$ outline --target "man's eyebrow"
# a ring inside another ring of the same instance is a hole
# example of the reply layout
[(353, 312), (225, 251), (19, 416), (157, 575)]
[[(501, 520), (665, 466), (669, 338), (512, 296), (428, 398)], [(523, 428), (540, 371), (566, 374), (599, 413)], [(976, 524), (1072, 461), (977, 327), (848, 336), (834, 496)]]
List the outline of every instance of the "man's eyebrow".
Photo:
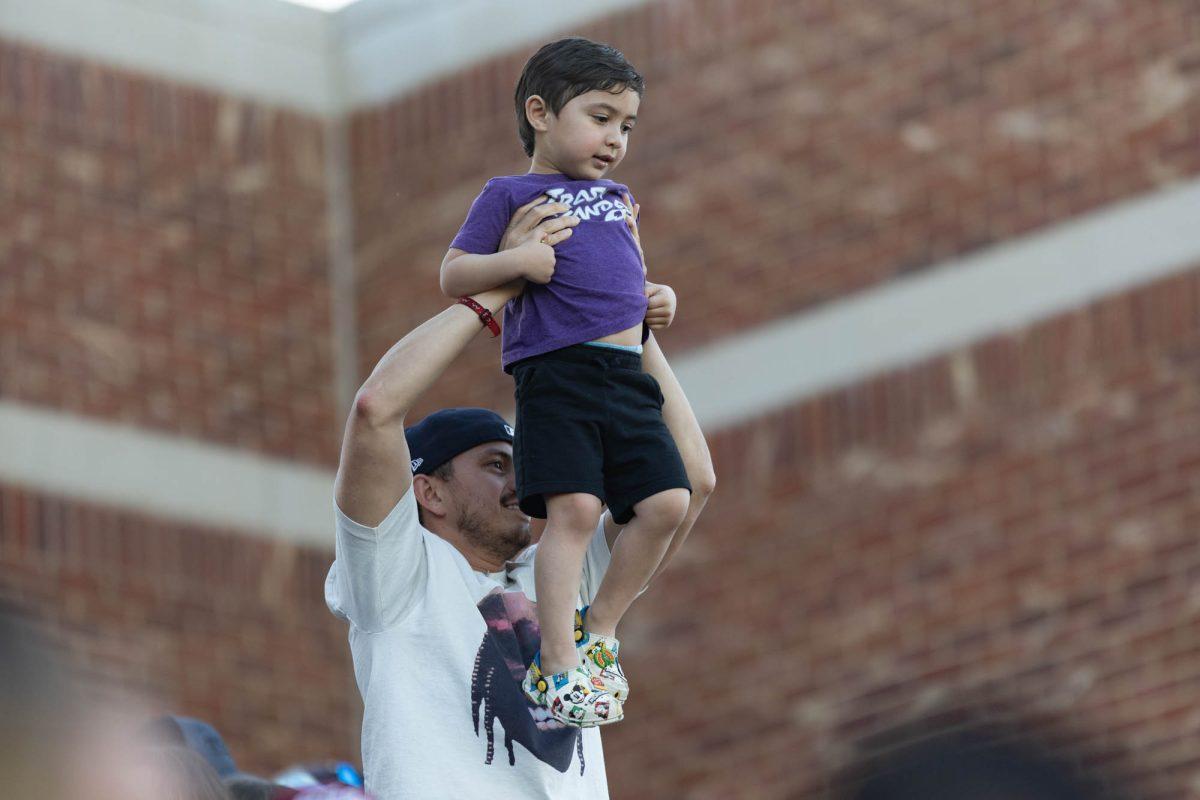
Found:
[(498, 447), (492, 447), (484, 451), (482, 455), (483, 458), (490, 458), (498, 456), (508, 459), (511, 459), (511, 454), (507, 451)]
[[(614, 115), (619, 113), (618, 109), (604, 102), (598, 102), (591, 104), (591, 108), (600, 108)], [(625, 118), (632, 121), (637, 121), (637, 115), (629, 115)]]

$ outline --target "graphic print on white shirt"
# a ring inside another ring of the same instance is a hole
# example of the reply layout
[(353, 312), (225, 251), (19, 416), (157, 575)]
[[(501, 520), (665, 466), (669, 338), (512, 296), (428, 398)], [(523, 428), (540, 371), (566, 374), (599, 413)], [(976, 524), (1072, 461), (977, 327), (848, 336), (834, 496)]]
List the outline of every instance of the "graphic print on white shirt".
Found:
[(540, 648), (540, 633), (536, 605), (520, 591), (506, 591), (496, 588), (477, 604), (488, 627), (477, 653), (471, 680), (471, 712), (477, 736), (479, 732), (481, 710), (488, 743), (485, 764), (492, 764), (494, 755), (494, 721), (498, 717), (505, 731), (504, 743), (510, 765), (516, 764), (513, 742), (520, 742), (531, 754), (560, 772), (568, 770), (574, 754), (578, 753), (581, 776), (586, 770), (580, 729), (554, 720), (545, 709), (536, 706), (524, 695), (520, 685), (529, 665)]

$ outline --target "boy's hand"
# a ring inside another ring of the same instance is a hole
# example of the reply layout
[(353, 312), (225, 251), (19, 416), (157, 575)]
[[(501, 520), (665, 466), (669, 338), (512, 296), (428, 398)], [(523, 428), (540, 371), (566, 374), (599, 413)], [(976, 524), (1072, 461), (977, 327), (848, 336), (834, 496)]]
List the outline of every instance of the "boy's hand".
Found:
[(671, 287), (664, 284), (655, 284), (647, 282), (645, 286), (645, 292), (648, 299), (648, 306), (645, 321), (649, 328), (653, 330), (660, 330), (669, 326), (672, 322), (676, 312), (677, 300), (675, 293)]
[(521, 254), (522, 276), (529, 281), (539, 284), (546, 284), (550, 282), (555, 270), (556, 259), (553, 247), (547, 243), (534, 240), (528, 240), (515, 249)]

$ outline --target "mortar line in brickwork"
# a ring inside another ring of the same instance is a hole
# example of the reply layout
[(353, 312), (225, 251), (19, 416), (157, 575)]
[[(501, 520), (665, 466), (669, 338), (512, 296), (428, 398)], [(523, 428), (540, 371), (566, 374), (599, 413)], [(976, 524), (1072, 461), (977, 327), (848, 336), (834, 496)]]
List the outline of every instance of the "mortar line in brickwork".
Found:
[(818, 308), (729, 337), (675, 360), (675, 369), (706, 431), (729, 427), (820, 394), (997, 335), (1195, 266), (1200, 260), (1200, 180), (1194, 180), (1135, 198), (875, 287)]

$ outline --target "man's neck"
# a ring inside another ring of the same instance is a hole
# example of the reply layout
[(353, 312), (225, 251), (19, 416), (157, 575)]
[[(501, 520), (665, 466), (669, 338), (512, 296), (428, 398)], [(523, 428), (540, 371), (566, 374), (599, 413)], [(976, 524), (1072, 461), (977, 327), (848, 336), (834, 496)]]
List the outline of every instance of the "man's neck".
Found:
[(459, 547), (459, 551), (463, 554), (471, 567), (478, 572), (489, 573), (496, 573), (504, 570), (508, 559), (501, 559), (495, 556), (484, 556), (464, 549)]
[(449, 530), (430, 529), (453, 546), (461, 553), (473, 570), (485, 573), (494, 573), (504, 570), (506, 562), (517, 554), (515, 553), (505, 555), (472, 545), (457, 529)]

